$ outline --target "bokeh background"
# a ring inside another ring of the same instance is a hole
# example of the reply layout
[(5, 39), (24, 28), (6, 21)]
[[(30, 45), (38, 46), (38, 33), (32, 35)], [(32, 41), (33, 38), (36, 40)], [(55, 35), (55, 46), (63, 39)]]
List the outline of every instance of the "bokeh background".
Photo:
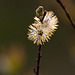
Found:
[[(46, 43), (42, 46), (42, 55), (40, 71), (40, 75), (75, 75), (75, 30), (71, 25), (63, 10), (60, 6), (56, 1), (57, 0), (0, 0), (0, 75), (35, 75), (33, 71), (33, 67), (37, 66), (36, 65), (37, 51), (37, 46), (32, 43), (34, 42), (29, 41), (27, 38), (28, 26), (34, 22), (33, 16), (34, 18), (35, 14), (35, 11), (38, 6), (42, 5), (46, 10), (50, 11), (50, 10), (55, 12), (59, 19), (59, 25), (58, 29), (54, 34), (51, 39), (50, 42)], [(64, 4), (66, 8), (71, 16), (74, 22), (75, 20), (75, 0), (61, 0)]]

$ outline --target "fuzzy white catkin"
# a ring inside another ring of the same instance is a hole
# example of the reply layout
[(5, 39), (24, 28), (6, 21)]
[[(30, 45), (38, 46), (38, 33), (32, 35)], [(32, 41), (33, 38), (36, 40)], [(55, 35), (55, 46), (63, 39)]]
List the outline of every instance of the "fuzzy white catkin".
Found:
[(35, 45), (36, 42), (37, 45), (42, 44), (40, 45), (45, 44), (43, 43), (47, 41), (48, 43), (48, 41), (53, 34), (53, 32), (57, 29), (58, 23), (57, 25), (58, 21), (58, 18), (54, 15), (55, 14), (51, 11), (48, 12), (47, 10), (47, 12), (42, 22), (42, 24), (39, 18), (38, 17), (34, 17), (35, 20), (33, 24), (29, 26), (28, 32), (27, 36), (28, 34), (28, 39), (33, 41)]

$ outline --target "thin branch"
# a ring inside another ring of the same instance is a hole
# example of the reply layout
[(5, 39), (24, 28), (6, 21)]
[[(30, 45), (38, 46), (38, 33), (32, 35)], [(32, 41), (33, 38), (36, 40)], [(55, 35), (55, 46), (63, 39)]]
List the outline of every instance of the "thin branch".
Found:
[[(41, 56), (41, 45), (39, 43), (38, 48), (38, 53), (37, 62), (37, 66), (38, 67), (34, 68), (34, 71), (35, 75), (39, 75), (40, 62)], [(44, 14), (42, 20), (40, 20), (41, 22), (41, 24), (47, 12), (48, 11), (44, 10)]]
[(41, 52), (41, 45), (39, 43), (38, 50), (38, 55), (37, 62), (37, 66), (36, 70), (35, 75), (39, 75), (39, 72), (40, 64)]
[(62, 7), (66, 14), (66, 15), (71, 23), (72, 26), (75, 30), (75, 25), (70, 16), (68, 12), (65, 7), (61, 1), (62, 0), (56, 0), (61, 6)]

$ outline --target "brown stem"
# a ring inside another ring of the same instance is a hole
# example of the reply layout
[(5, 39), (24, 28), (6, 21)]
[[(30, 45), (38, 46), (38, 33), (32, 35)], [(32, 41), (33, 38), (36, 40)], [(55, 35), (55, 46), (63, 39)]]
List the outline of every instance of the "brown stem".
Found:
[(37, 66), (36, 70), (35, 75), (39, 75), (39, 72), (40, 64), (41, 52), (41, 45), (39, 43), (38, 50), (38, 55), (37, 62)]
[(75, 30), (75, 25), (70, 16), (68, 12), (65, 7), (61, 1), (62, 0), (56, 0), (61, 6), (62, 7), (66, 14), (66, 15), (71, 23), (72, 26)]
[[(34, 71), (35, 75), (39, 75), (40, 62), (41, 54), (41, 45), (39, 43), (38, 48), (38, 53), (37, 62), (37, 66), (38, 67), (34, 68)], [(42, 20), (40, 20), (41, 22), (42, 23), (47, 11), (45, 10), (44, 9), (44, 14)]]

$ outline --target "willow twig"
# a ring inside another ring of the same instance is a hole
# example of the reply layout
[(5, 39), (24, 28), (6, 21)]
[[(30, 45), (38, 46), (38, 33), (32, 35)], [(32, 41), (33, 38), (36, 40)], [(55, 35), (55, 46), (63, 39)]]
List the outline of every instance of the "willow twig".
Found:
[[(34, 67), (34, 71), (35, 75), (39, 75), (40, 62), (41, 56), (41, 46), (43, 46), (39, 44), (38, 47), (38, 54), (37, 61), (37, 65), (35, 69)], [(42, 22), (45, 16), (47, 11), (45, 9), (44, 11), (43, 18), (40, 20), (42, 24)]]
[(62, 0), (56, 0), (61, 6), (65, 12), (67, 17), (68, 17), (69, 20), (73, 28), (75, 29), (75, 25), (70, 16), (68, 12), (65, 7), (61, 1)]
[(38, 55), (37, 62), (37, 66), (36, 70), (35, 75), (39, 75), (39, 72), (40, 64), (41, 52), (41, 45), (39, 43), (38, 48)]

